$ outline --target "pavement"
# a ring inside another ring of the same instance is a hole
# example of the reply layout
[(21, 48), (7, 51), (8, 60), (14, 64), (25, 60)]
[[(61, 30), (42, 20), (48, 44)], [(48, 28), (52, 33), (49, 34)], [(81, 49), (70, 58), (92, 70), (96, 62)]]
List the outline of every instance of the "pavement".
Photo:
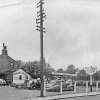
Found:
[(63, 95), (50, 96), (46, 97), (38, 97), (26, 99), (27, 100), (55, 100), (59, 99), (72, 98), (78, 97), (91, 96), (100, 95), (100, 92), (89, 92), (87, 93), (76, 93)]

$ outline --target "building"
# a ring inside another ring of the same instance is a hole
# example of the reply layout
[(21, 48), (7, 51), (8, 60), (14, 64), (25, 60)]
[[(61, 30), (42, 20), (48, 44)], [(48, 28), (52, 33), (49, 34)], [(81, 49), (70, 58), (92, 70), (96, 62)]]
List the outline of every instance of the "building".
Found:
[(27, 73), (21, 69), (18, 70), (13, 73), (13, 83), (18, 84), (23, 84), (26, 80), (30, 80), (31, 78), (31, 76)]
[(77, 71), (75, 74), (63, 73), (56, 72), (52, 72), (52, 74), (51, 75), (55, 77), (57, 78), (55, 79), (62, 80), (63, 79), (68, 80), (69, 78), (74, 79), (72, 78), (77, 76)]
[(12, 82), (12, 75), (13, 71), (15, 71), (18, 65), (18, 63), (8, 55), (7, 46), (5, 46), (4, 42), (3, 45), (2, 54), (0, 56), (0, 78), (4, 79), (4, 81), (5, 79), (8, 84)]
[(68, 76), (73, 77), (77, 76), (77, 73), (75, 74), (64, 73), (52, 72), (52, 75), (57, 76)]

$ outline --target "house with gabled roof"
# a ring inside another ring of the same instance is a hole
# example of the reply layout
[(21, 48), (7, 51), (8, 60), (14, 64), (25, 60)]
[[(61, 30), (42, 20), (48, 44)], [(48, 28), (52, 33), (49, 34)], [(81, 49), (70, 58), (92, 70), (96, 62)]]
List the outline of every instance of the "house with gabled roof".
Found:
[(27, 79), (27, 81), (33, 78), (27, 73), (23, 70), (21, 69), (16, 70), (18, 71), (13, 72), (13, 84), (24, 84)]
[(12, 75), (13, 71), (15, 71), (18, 65), (18, 63), (12, 58), (8, 55), (7, 46), (5, 46), (4, 42), (3, 45), (2, 54), (0, 56), (0, 78), (1, 78), (7, 81), (8, 84), (12, 83)]

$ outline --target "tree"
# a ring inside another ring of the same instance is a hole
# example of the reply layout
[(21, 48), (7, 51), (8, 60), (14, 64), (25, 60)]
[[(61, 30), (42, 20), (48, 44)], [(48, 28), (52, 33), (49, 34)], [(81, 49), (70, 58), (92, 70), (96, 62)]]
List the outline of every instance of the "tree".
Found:
[(22, 68), (23, 65), (24, 67), (25, 62), (24, 62), (20, 60), (15, 61), (19, 64), (18, 65), (16, 69), (18, 69)]
[(61, 68), (60, 68), (55, 72), (62, 73), (65, 71)]
[(86, 75), (87, 77), (86, 72), (84, 69), (83, 69), (79, 70), (79, 71), (77, 75), (77, 79), (80, 80), (86, 80)]
[(29, 61), (27, 62), (21, 67), (24, 71), (28, 73), (34, 78), (40, 77), (40, 69), (41, 71), (40, 66), (40, 62), (38, 61), (32, 61), (34, 62)]
[(73, 74), (75, 74), (76, 73), (78, 69), (76, 68), (74, 68), (76, 67), (72, 64), (68, 66), (66, 70), (66, 73)]
[[(28, 73), (34, 78), (41, 77), (41, 70), (40, 61), (32, 61), (34, 62), (29, 61), (27, 62), (21, 67), (24, 71)], [(46, 77), (50, 77), (51, 73), (56, 70), (53, 69), (53, 67), (52, 69), (49, 63), (46, 63), (45, 58), (44, 60), (44, 74)]]
[(48, 79), (51, 79), (52, 77), (52, 72), (56, 72), (55, 71), (53, 68), (45, 67), (44, 70), (44, 74), (46, 77), (48, 82)]
[(96, 80), (100, 80), (100, 70), (98, 71), (97, 72), (93, 74), (93, 79)]

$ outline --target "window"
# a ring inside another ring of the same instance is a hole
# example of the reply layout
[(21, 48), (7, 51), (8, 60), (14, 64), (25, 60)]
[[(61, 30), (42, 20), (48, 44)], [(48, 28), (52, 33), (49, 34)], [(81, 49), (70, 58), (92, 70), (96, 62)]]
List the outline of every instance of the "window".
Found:
[(14, 69), (14, 63), (12, 61), (10, 65), (12, 69), (13, 67)]
[(20, 75), (19, 78), (19, 80), (22, 80), (22, 75)]

